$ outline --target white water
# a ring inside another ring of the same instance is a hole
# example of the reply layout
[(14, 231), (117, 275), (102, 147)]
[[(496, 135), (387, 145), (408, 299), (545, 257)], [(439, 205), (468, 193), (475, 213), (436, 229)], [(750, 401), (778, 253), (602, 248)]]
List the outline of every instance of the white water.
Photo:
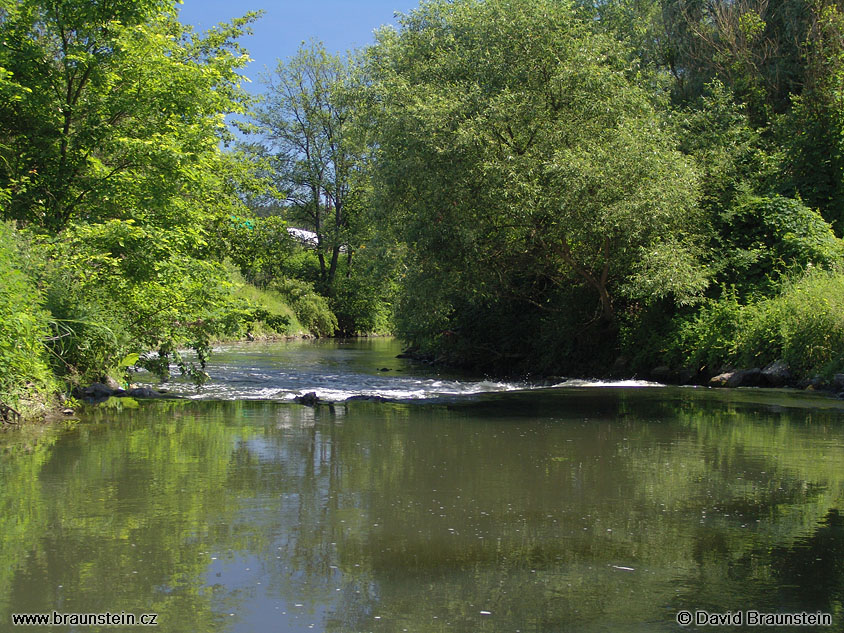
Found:
[(569, 379), (552, 386), (554, 387), (660, 387), (664, 386), (662, 383), (640, 380), (629, 379), (625, 380), (595, 380), (573, 379)]
[[(161, 386), (171, 393), (194, 399), (251, 399), (289, 401), (313, 391), (322, 401), (337, 402), (356, 396), (378, 397), (394, 400), (414, 400), (473, 395), (484, 393), (554, 388), (522, 381), (503, 381), (471, 377), (396, 358), (401, 346), (393, 339), (376, 339), (300, 341), (269, 343), (239, 343), (223, 346), (215, 350), (206, 368), (211, 380), (200, 387), (183, 378), (175, 378)], [(602, 381), (568, 380), (553, 387), (636, 387), (659, 386), (655, 383), (631, 380), (610, 382)], [(143, 372), (135, 375), (138, 382), (155, 382), (153, 377)]]

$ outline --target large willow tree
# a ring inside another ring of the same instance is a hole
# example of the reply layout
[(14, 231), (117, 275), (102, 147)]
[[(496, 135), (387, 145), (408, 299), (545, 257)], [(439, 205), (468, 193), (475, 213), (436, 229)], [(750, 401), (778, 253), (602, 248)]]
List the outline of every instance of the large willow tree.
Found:
[(369, 58), (376, 87), (374, 100), (381, 208), (410, 248), (400, 326), (405, 337), (428, 350), (452, 351), (459, 360), (509, 367), (560, 367), (574, 362), (573, 350), (594, 356), (594, 345), (577, 345), (575, 339), (598, 341), (601, 350), (611, 349), (620, 316), (656, 299), (686, 300), (706, 284), (693, 256), (695, 176), (674, 147), (674, 140), (616, 42), (596, 33), (570, 3), (547, 0), (430, 1), (401, 19), (400, 30), (382, 29)]

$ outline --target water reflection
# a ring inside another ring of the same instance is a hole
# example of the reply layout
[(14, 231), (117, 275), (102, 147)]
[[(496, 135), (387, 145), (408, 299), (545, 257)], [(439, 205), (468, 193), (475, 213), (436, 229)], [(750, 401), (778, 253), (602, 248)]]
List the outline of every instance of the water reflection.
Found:
[(0, 463), (0, 560), (0, 630), (19, 612), (158, 612), (165, 631), (674, 631), (679, 609), (827, 611), (842, 625), (844, 529), (839, 512), (844, 494), (844, 415), (834, 402), (809, 408), (786, 396), (759, 404), (757, 396), (688, 390), (567, 390), (536, 393), (494, 394), (464, 402), (422, 405), (358, 402), (313, 407), (263, 402), (147, 402), (135, 410), (94, 412), (83, 424), (45, 430), (33, 437), (5, 434)]
[(772, 568), (779, 584), (794, 592), (806, 609), (813, 609), (830, 612), (844, 604), (844, 519), (837, 508), (832, 508), (827, 513), (821, 523), (810, 535), (799, 538), (790, 547), (778, 546), (771, 551)]

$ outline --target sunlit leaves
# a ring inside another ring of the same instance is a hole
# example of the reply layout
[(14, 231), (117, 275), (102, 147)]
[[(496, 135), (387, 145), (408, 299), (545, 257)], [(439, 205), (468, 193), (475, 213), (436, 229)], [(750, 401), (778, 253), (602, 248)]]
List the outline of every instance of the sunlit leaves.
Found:
[[(706, 286), (704, 270), (696, 266), (694, 254), (696, 183), (694, 171), (679, 154), (667, 123), (654, 111), (652, 97), (634, 82), (624, 49), (597, 32), (567, 3), (500, 0), (483, 2), (429, 2), (403, 19), (401, 32), (383, 30), (369, 60), (383, 109), (379, 123), (377, 166), (386, 209), (411, 246), (410, 282), (406, 288), (405, 326), (412, 336), (429, 337), (446, 327), (454, 327), (476, 311), (514, 323), (527, 312), (566, 313), (569, 299), (561, 295), (574, 288), (595, 306), (604, 322), (613, 322), (621, 295), (644, 301), (675, 293), (687, 298)], [(674, 266), (674, 283), (642, 285), (634, 292), (628, 286), (649, 267), (642, 258), (657, 251), (661, 266)], [(669, 241), (680, 248), (661, 249)]]
[(238, 72), (249, 58), (233, 40), (246, 32), (254, 14), (221, 26), (202, 39), (178, 23), (172, 1), (100, 3), (68, 0), (56, 3), (27, 2), (0, 22), (0, 33), (9, 45), (0, 54), (0, 65), (10, 73), (17, 88), (17, 99), (0, 107), (0, 120), (4, 126), (0, 186), (28, 181), (14, 189), (6, 216), (56, 232), (71, 222), (133, 217), (154, 209), (160, 225), (178, 223), (187, 218), (172, 216), (174, 199), (187, 194), (195, 171), (205, 169), (204, 157), (212, 156), (227, 133), (223, 116), (229, 112), (243, 112), (247, 101)]

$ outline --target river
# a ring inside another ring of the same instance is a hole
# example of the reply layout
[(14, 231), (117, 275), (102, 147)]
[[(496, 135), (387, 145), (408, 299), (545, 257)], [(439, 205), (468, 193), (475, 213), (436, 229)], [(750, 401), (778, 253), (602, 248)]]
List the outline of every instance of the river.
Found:
[[(397, 357), (398, 344), (390, 339), (228, 345), (212, 356), (210, 383), (199, 389), (178, 380), (168, 386), (179, 400), (112, 400), (63, 424), (29, 426), (0, 432), (0, 631), (13, 630), (12, 613), (157, 615), (158, 631), (172, 632), (622, 632), (711, 630), (677, 623), (678, 612), (741, 615), (746, 626), (750, 612), (829, 614), (833, 626), (779, 627), (775, 630), (838, 631), (844, 623), (844, 401), (799, 392), (662, 387), (646, 383), (566, 383), (544, 386), (451, 376)], [(150, 627), (46, 626), (32, 630), (81, 631), (150, 631)], [(292, 398), (314, 390), (324, 402), (313, 407), (292, 403)], [(344, 401), (351, 395), (381, 396), (391, 401)]]

